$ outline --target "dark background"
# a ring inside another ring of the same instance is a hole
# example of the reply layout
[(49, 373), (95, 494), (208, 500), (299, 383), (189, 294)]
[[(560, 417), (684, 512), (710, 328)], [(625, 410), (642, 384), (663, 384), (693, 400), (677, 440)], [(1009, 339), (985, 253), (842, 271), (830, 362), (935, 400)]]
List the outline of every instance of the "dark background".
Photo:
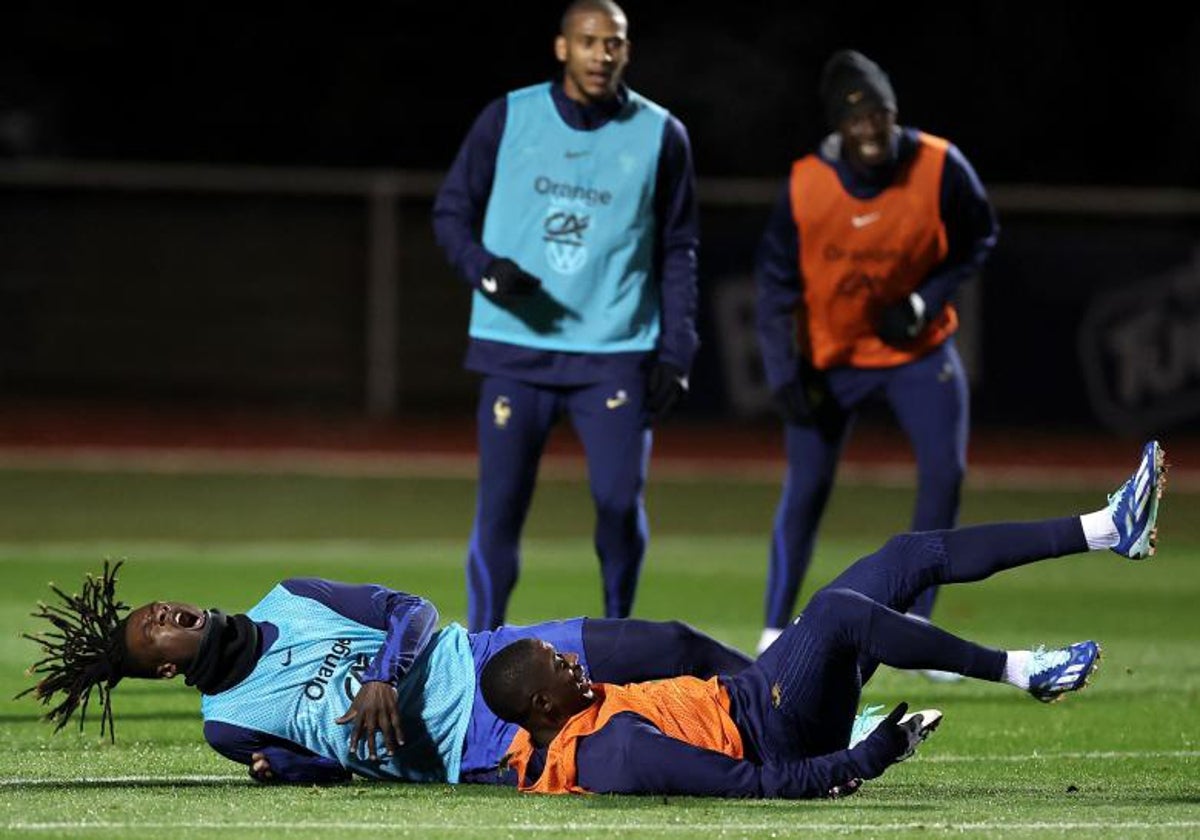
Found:
[[(187, 9), (20, 2), (6, 4), (0, 54), (0, 399), (71, 399), (362, 412), (374, 301), (368, 294), (373, 186), (381, 173), (407, 172), (426, 186), (394, 197), (396, 411), (469, 418), (476, 381), (461, 369), (469, 297), (431, 238), (431, 194), (480, 108), (506, 91), (557, 75), (552, 46), (564, 2), (502, 4), (373, 2), (329, 6), (208, 4)], [(1200, 7), (1145, 3), (1109, 14), (1083, 3), (846, 4), (750, 3), (731, 5), (630, 2), (631, 86), (671, 109), (688, 125), (701, 181), (700, 349), (682, 418), (771, 418), (753, 335), (752, 253), (787, 167), (825, 134), (815, 91), (821, 67), (833, 50), (856, 47), (875, 59), (892, 75), (902, 122), (947, 137), (963, 150), (996, 200), (1002, 231), (960, 336), (971, 373), (973, 419), (977, 424), (1103, 427), (1137, 435), (1200, 420), (1200, 57)], [(230, 176), (235, 186), (211, 187), (211, 166), (250, 165)], [(730, 180), (749, 178), (751, 200), (731, 200)], [(325, 191), (330, 173), (359, 185)], [(244, 186), (265, 171), (273, 185)], [(158, 186), (129, 186), (147, 172)]]
[[(677, 112), (691, 130), (700, 175), (775, 175), (822, 133), (814, 89), (822, 62), (836, 49), (854, 47), (876, 59), (891, 74), (904, 121), (954, 139), (988, 182), (1200, 185), (1200, 9), (1190, 4), (1139, 4), (1108, 13), (1086, 3), (857, 4), (761, 2), (737, 4), (625, 3), (634, 51), (628, 77), (633, 86)], [(10, 114), (3, 135), (9, 152), (93, 158), (444, 169), (479, 107), (508, 90), (554, 74), (551, 46), (563, 2), (282, 4), (196, 5), (190, 10), (20, 2), (7, 4), (0, 50), (0, 109)]]

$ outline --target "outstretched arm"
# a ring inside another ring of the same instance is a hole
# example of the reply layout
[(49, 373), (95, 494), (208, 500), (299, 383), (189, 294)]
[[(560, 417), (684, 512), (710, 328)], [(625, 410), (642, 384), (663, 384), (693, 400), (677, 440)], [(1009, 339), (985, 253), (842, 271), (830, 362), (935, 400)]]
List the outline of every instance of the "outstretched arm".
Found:
[(666, 794), (747, 798), (818, 798), (838, 795), (856, 786), (854, 781), (878, 777), (904, 750), (882, 727), (855, 747), (826, 755), (773, 764), (759, 764), (734, 758), (669, 737), (644, 718), (629, 712), (615, 716), (602, 730), (580, 741), (577, 753), (578, 781), (582, 788), (599, 793)]

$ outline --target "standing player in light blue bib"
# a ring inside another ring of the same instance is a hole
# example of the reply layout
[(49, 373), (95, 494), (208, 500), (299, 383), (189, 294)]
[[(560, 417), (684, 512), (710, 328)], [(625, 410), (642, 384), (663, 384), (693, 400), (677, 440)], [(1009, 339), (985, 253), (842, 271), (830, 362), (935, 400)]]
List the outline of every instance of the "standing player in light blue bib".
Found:
[(103, 731), (112, 725), (110, 691), (123, 677), (161, 679), (180, 676), (201, 692), (205, 739), (222, 755), (249, 766), (257, 780), (305, 783), (343, 781), (353, 776), (408, 782), (510, 782), (496, 770), (517, 729), (498, 720), (479, 696), (477, 675), (495, 652), (517, 639), (535, 636), (549, 639), (610, 681), (623, 682), (691, 674), (705, 677), (747, 666), (749, 659), (681, 623), (577, 619), (470, 634), (456, 623), (437, 630), (438, 612), (426, 599), (376, 585), (356, 585), (315, 578), (286, 579), (246, 613), (230, 615), (180, 602), (156, 601), (129, 612), (116, 598), (116, 566), (98, 578), (88, 577), (81, 596), (56, 591), (64, 604), (42, 608), (38, 614), (52, 623), (55, 633), (28, 637), (41, 644), (46, 655), (32, 670), (45, 675), (31, 690), (45, 703), (56, 702), (47, 717), (61, 729), (77, 709), (85, 711), (92, 688), (99, 688)]
[(566, 10), (554, 50), (564, 69), (561, 80), (515, 91), (487, 106), (471, 128), (440, 190), (434, 208), (434, 232), (457, 272), (474, 289), (466, 367), (483, 375), (478, 410), (479, 481), (477, 509), (467, 557), (469, 630), (487, 630), (502, 624), (519, 569), (519, 544), (546, 439), (559, 416), (568, 415), (586, 451), (590, 486), (596, 510), (595, 545), (602, 569), (606, 618), (629, 616), (649, 533), (643, 499), (651, 445), (651, 423), (665, 415), (682, 396), (698, 343), (696, 325), (698, 227), (690, 146), (684, 126), (660, 106), (625, 87), (621, 80), (629, 58), (626, 16), (616, 4), (603, 0), (576, 0)]

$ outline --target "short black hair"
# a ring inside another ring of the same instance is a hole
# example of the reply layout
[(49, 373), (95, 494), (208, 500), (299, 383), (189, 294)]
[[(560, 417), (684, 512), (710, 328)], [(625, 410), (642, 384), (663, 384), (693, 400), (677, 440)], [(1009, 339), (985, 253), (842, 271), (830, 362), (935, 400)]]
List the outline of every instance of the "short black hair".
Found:
[(61, 731), (78, 708), (80, 730), (82, 731), (92, 688), (98, 689), (102, 709), (100, 731), (102, 737), (107, 729), (111, 741), (115, 741), (111, 700), (111, 691), (125, 674), (124, 666), (127, 656), (125, 641), (126, 618), (121, 614), (128, 611), (128, 606), (116, 599), (115, 590), (120, 561), (111, 566), (106, 559), (100, 578), (87, 574), (80, 595), (69, 595), (51, 583), (51, 590), (63, 601), (61, 605), (39, 603), (33, 617), (45, 619), (53, 625), (53, 630), (45, 633), (21, 635), (41, 646), (44, 657), (28, 669), (28, 674), (46, 674), (36, 684), (15, 696), (19, 698), (31, 693), (44, 704), (50, 705), (55, 695), (61, 693), (62, 699), (46, 713), (45, 719), (55, 724), (55, 732)]
[(485, 702), (496, 716), (502, 720), (524, 726), (531, 712), (531, 690), (528, 677), (534, 654), (541, 649), (541, 642), (533, 637), (513, 642), (502, 649), (487, 662), (480, 675), (480, 689)]
[(560, 25), (560, 34), (566, 34), (570, 19), (576, 15), (588, 13), (599, 13), (606, 14), (613, 18), (619, 18), (625, 21), (628, 27), (628, 19), (621, 7), (611, 0), (574, 0), (567, 7), (561, 18)]

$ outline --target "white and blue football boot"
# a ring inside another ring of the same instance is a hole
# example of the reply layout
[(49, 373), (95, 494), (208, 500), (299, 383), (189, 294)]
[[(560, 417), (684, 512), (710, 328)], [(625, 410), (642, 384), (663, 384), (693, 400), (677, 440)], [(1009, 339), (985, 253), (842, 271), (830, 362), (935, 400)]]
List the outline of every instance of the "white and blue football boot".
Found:
[(1153, 440), (1145, 444), (1137, 470), (1124, 484), (1108, 497), (1109, 503), (1107, 507), (1118, 534), (1118, 542), (1111, 550), (1126, 557), (1137, 560), (1150, 558), (1155, 553), (1157, 536), (1156, 523), (1159, 504), (1165, 484), (1166, 465), (1164, 452), (1158, 442)]
[(1097, 670), (1102, 651), (1100, 645), (1094, 641), (1088, 640), (1073, 644), (1066, 648), (1048, 650), (1041, 646), (1033, 651), (1026, 671), (1029, 681), (1028, 692), (1037, 700), (1048, 703), (1056, 702), (1068, 693), (1080, 690), (1089, 683), (1091, 675)]

